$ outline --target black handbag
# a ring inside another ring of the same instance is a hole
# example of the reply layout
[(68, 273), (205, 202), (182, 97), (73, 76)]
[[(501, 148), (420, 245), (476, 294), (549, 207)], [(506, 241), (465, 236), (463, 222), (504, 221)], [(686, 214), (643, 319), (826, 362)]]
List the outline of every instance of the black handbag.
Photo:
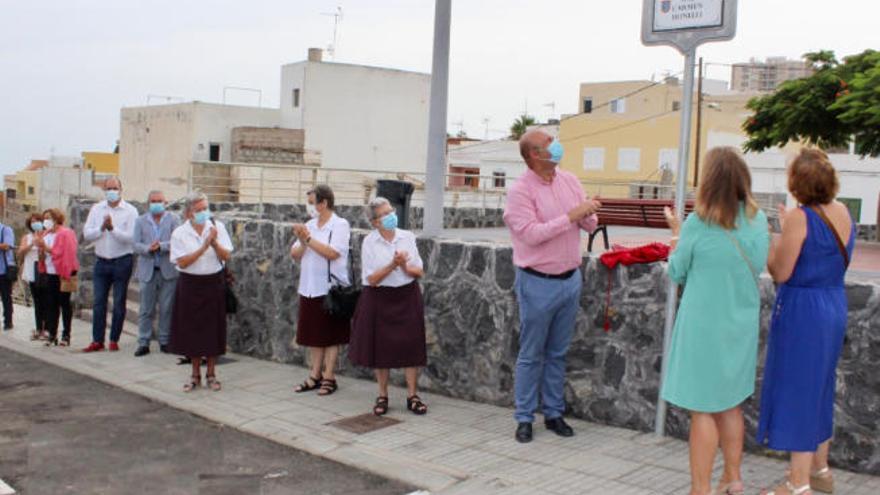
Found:
[(224, 264), (223, 272), (225, 292), (225, 302), (226, 314), (236, 314), (238, 310), (238, 300), (232, 287), (234, 284), (234, 277), (233, 275)]
[[(354, 314), (361, 291), (354, 283), (347, 285), (343, 285), (339, 279), (331, 274), (329, 258), (327, 262), (328, 270), (328, 284), (330, 285), (328, 293), (324, 299), (323, 306), (324, 310), (331, 316), (335, 318), (347, 320), (351, 319)], [(327, 242), (332, 241), (332, 230)]]
[[(18, 278), (19, 274), (19, 267), (15, 264), (9, 265), (7, 261), (7, 252), (0, 252), (0, 257), (2, 257), (6, 270), (4, 275), (6, 279), (11, 282), (15, 282)], [(0, 243), (5, 242), (5, 225), (0, 224), (0, 229), (2, 229), (2, 233), (0, 233)], [(8, 249), (15, 249), (10, 245)]]

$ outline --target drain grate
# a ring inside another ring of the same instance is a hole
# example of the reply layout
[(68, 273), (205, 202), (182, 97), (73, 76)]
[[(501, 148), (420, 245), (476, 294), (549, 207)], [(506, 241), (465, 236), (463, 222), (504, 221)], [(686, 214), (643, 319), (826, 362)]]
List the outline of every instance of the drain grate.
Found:
[(371, 413), (359, 415), (327, 423), (328, 426), (333, 426), (352, 433), (359, 434), (367, 433), (398, 424), (402, 421), (395, 419), (377, 416)]

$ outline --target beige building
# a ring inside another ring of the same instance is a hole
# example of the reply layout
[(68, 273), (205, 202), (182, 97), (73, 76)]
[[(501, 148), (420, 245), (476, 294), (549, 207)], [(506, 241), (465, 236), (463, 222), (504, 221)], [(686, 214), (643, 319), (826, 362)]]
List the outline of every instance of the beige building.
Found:
[(763, 62), (753, 58), (747, 63), (733, 64), (731, 71), (731, 86), (733, 90), (744, 92), (768, 92), (773, 91), (784, 81), (806, 77), (813, 75), (813, 70), (808, 63), (802, 60), (793, 60), (782, 57), (769, 57)]

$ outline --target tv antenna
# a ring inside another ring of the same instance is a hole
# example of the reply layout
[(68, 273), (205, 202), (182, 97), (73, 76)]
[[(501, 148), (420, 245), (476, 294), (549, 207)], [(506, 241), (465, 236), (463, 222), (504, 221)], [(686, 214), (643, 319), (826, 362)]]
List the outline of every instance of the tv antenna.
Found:
[(484, 140), (488, 140), (489, 132), (489, 127), (490, 117), (487, 116), (482, 119), (482, 123), (484, 124)]
[(343, 11), (341, 5), (337, 6), (336, 11), (331, 13), (323, 13), (320, 15), (324, 16), (333, 17), (333, 33), (331, 42), (327, 48), (327, 52), (330, 58), (335, 60), (335, 55), (338, 44), (339, 25), (343, 17)]

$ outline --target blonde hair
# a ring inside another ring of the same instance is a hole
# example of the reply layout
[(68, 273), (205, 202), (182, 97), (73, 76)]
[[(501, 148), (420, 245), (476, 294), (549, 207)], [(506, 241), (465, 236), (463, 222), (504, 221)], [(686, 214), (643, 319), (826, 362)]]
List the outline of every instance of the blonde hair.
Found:
[(726, 229), (731, 229), (735, 228), (741, 202), (744, 203), (747, 217), (754, 218), (759, 208), (751, 193), (751, 177), (748, 167), (737, 150), (732, 147), (717, 147), (709, 150), (704, 157), (700, 183), (697, 193), (695, 209), (698, 216), (705, 222), (718, 225)]

